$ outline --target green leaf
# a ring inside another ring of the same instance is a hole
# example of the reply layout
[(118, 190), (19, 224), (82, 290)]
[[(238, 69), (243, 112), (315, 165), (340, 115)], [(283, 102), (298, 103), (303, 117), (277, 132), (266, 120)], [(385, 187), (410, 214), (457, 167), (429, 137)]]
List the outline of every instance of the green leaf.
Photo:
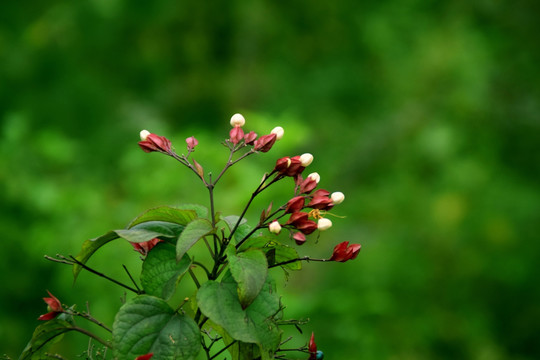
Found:
[(141, 355), (153, 353), (155, 359), (175, 359), (190, 360), (195, 359), (200, 349), (200, 330), (192, 318), (176, 313), (164, 300), (148, 295), (142, 295), (134, 298), (120, 308), (113, 325), (113, 356), (118, 360), (132, 360)]
[(161, 234), (160, 237), (171, 238), (175, 239), (178, 237), (185, 227), (185, 225), (180, 225), (175, 223), (162, 221), (150, 221), (138, 224), (129, 229), (130, 230), (142, 229), (156, 232)]
[[(266, 255), (268, 260), (268, 265), (271, 266), (275, 264), (299, 258), (297, 251), (292, 247), (280, 243), (274, 240), (273, 238), (265, 236), (259, 236), (261, 237), (252, 238), (248, 240), (240, 247), (239, 251), (250, 249), (250, 248), (262, 250)], [(297, 261), (288, 264), (282, 265), (285, 268), (292, 270), (300, 270), (302, 266), (301, 261)]]
[(131, 221), (131, 222), (127, 227), (128, 229), (133, 227), (138, 224), (151, 221), (160, 221), (173, 223), (185, 226), (186, 225), (197, 217), (197, 210), (192, 210), (180, 209), (172, 207), (166, 206), (162, 206), (154, 208), (148, 210)]
[[(268, 265), (265, 254), (261, 250), (255, 249), (250, 249), (244, 252), (236, 254), (232, 251), (228, 251), (228, 257), (231, 273), (238, 286), (237, 290), (239, 299), (243, 309), (247, 308), (257, 296), (263, 287), (267, 276), (268, 269)], [(229, 246), (234, 248), (234, 245)]]
[[(75, 258), (77, 260), (83, 264), (85, 264), (94, 253), (100, 248), (109, 242), (118, 238), (119, 238), (115, 231), (109, 231), (109, 232), (97, 238), (85, 241), (82, 246), (81, 250)], [(77, 264), (73, 264), (73, 270), (72, 268), (75, 282), (78, 276), (83, 267)]]
[(177, 209), (184, 210), (191, 210), (195, 211), (198, 218), (208, 218), (208, 209), (205, 207), (201, 205), (197, 204), (183, 204), (176, 206)]
[(213, 229), (212, 224), (208, 220), (204, 219), (195, 219), (188, 224), (184, 230), (180, 235), (177, 242), (176, 253), (176, 258), (178, 262), (194, 244), (203, 237), (212, 233)]
[(44, 354), (49, 348), (52, 345), (60, 341), (64, 333), (74, 330), (68, 322), (56, 319), (44, 322), (36, 328), (31, 339), (21, 354), (18, 360), (38, 360), (46, 358)]
[[(154, 238), (176, 239), (183, 230), (185, 226), (170, 222), (160, 221), (147, 221), (149, 222), (140, 223), (129, 229), (115, 230), (109, 232), (102, 236), (95, 239), (85, 241), (80, 252), (76, 257), (77, 260), (83, 264), (85, 264), (94, 253), (101, 247), (109, 242), (118, 238), (122, 238), (129, 241), (129, 242), (136, 243), (148, 241)], [(82, 269), (81, 265), (75, 264), (73, 266), (74, 281)]]
[(273, 283), (268, 278), (261, 291), (249, 307), (242, 309), (237, 290), (237, 284), (229, 271), (227, 272), (221, 282), (208, 281), (202, 285), (197, 294), (197, 299), (202, 313), (214, 322), (224, 328), (231, 337), (242, 342), (258, 344), (261, 350), (261, 354), (264, 359), (270, 358), (280, 344), (281, 333), (273, 319), (280, 312), (280, 302)]
[(167, 300), (174, 294), (178, 283), (191, 264), (191, 260), (187, 254), (183, 256), (180, 262), (176, 262), (176, 254), (175, 247), (168, 243), (158, 243), (148, 254), (142, 266), (141, 281), (144, 291), (148, 294)]
[[(251, 232), (252, 228), (247, 224), (247, 220), (246, 219), (242, 219), (238, 227), (233, 235), (234, 243), (235, 244), (242, 239)], [(228, 226), (231, 232), (240, 217), (235, 215), (231, 215), (223, 218), (223, 219), (226, 223)]]

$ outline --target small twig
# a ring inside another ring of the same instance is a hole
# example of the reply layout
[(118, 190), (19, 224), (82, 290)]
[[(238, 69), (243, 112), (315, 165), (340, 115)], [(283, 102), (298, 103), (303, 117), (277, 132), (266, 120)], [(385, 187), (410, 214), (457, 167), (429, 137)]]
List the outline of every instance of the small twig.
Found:
[(271, 268), (284, 265), (291, 263), (293, 263), (299, 261), (307, 261), (307, 262), (311, 261), (322, 262), (327, 262), (331, 260), (327, 259), (319, 259), (311, 258), (308, 256), (304, 256), (306, 257), (288, 260), (283, 262), (274, 264), (269, 266), (269, 268)]
[(215, 358), (225, 351), (226, 350), (231, 346), (237, 342), (237, 340), (235, 340), (223, 348), (218, 352), (211, 357), (210, 356), (210, 360), (214, 359)]
[(126, 285), (121, 282), (110, 277), (91, 268), (81, 262), (71, 255), (68, 258), (62, 255), (57, 254), (57, 259), (51, 257), (46, 255), (45, 256), (46, 259), (52, 261), (69, 265), (73, 265), (76, 264), (80, 266), (84, 269), (96, 275), (104, 278), (139, 295), (141, 291), (130, 287), (130, 286)]
[(197, 288), (198, 289), (199, 289), (201, 285), (200, 284), (193, 271), (190, 266), (189, 270), (189, 273), (193, 280)]
[(90, 332), (85, 329), (74, 326), (70, 328), (70, 329), (81, 333), (85, 335), (90, 337), (99, 342), (103, 345), (107, 347), (112, 349), (112, 345), (107, 342), (96, 335)]
[(133, 277), (130, 273), (126, 266), (126, 265), (122, 264), (124, 265), (122, 265), (127, 274), (135, 287), (139, 293), (142, 293), (141, 289), (139, 287)]
[(205, 272), (208, 278), (210, 277), (210, 273), (204, 264), (201, 263), (196, 261), (193, 261), (192, 264), (196, 265), (202, 268)]

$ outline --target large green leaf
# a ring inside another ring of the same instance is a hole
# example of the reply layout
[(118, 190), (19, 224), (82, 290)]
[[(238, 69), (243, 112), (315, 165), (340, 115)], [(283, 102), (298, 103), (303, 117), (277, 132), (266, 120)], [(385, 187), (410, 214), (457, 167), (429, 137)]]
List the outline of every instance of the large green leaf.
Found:
[[(271, 237), (263, 236), (259, 236), (248, 240), (240, 247), (239, 251), (250, 249), (250, 248), (262, 250), (266, 255), (268, 260), (268, 265), (271, 266), (275, 264), (280, 263), (299, 258), (297, 251), (292, 247), (280, 243)], [(301, 270), (301, 261), (296, 261), (282, 266), (291, 270)]]
[(166, 206), (162, 206), (154, 208), (148, 210), (131, 221), (127, 228), (131, 228), (138, 224), (145, 222), (154, 221), (160, 221), (169, 222), (185, 226), (186, 225), (197, 217), (197, 210), (192, 210), (182, 209)]
[[(243, 309), (247, 308), (257, 296), (265, 283), (268, 270), (268, 263), (265, 255), (260, 249), (250, 249), (241, 253), (235, 254), (234, 250), (229, 250), (227, 254), (231, 273), (238, 285), (237, 292)], [(234, 249), (234, 245), (230, 245), (228, 249)]]
[(143, 354), (153, 353), (155, 359), (177, 359), (188, 360), (195, 359), (200, 349), (200, 330), (193, 319), (185, 315), (178, 314), (162, 299), (147, 295), (142, 295), (134, 298), (120, 308), (113, 325), (113, 356), (118, 360), (132, 360)]
[(178, 262), (196, 242), (205, 236), (210, 234), (214, 231), (212, 225), (209, 220), (203, 219), (195, 219), (188, 224), (180, 235), (177, 242), (176, 253), (176, 258)]
[(52, 345), (60, 341), (64, 333), (74, 330), (73, 327), (67, 322), (62, 320), (54, 319), (43, 323), (36, 328), (31, 339), (21, 354), (18, 360), (38, 360), (47, 358), (44, 354), (49, 348)]
[(167, 300), (174, 294), (177, 285), (182, 276), (189, 268), (191, 261), (188, 255), (184, 255), (180, 262), (176, 262), (176, 251), (173, 245), (166, 243), (158, 243), (148, 254), (143, 264), (141, 276), (141, 281), (144, 291), (148, 294)]
[[(118, 238), (123, 238), (128, 241), (134, 243), (149, 241), (154, 238), (162, 238), (171, 240), (176, 239), (186, 226), (177, 224), (177, 223), (153, 220), (138, 224), (128, 229), (114, 230), (109, 232), (102, 236), (95, 239), (85, 241), (80, 252), (75, 258), (84, 265), (94, 253), (100, 248), (109, 242)], [(83, 268), (79, 265), (74, 263), (73, 268), (74, 278), (76, 279), (79, 273)]]
[(251, 305), (243, 310), (237, 292), (237, 284), (231, 274), (227, 271), (221, 282), (213, 281), (208, 281), (202, 285), (197, 294), (197, 299), (202, 313), (224, 329), (232, 338), (240, 341), (260, 345), (262, 359), (270, 359), (279, 345), (281, 333), (274, 321), (274, 317), (279, 313), (280, 309), (279, 297), (276, 292), (274, 284), (268, 279), (260, 292)]

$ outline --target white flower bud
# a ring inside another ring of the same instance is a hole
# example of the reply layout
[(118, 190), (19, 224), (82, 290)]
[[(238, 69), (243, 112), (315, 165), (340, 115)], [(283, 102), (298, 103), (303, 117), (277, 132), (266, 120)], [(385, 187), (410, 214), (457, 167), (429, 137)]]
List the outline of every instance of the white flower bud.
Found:
[(242, 114), (236, 113), (231, 118), (230, 122), (231, 126), (236, 127), (240, 127), (244, 126), (245, 122), (245, 118), (241, 115)]
[(140, 137), (142, 141), (148, 140), (147, 139), (148, 135), (150, 135), (150, 132), (146, 130), (142, 130), (140, 133)]
[(331, 226), (332, 228), (332, 221), (326, 218), (322, 218), (318, 220), (317, 226), (319, 231), (323, 231), (329, 229)]
[(309, 174), (308, 177), (309, 178), (313, 179), (316, 183), (319, 183), (320, 181), (320, 175), (316, 172)]
[(284, 133), (284, 129), (282, 127), (278, 126), (279, 127), (275, 127), (271, 132), (271, 134), (275, 134), (276, 136), (276, 140), (280, 140), (283, 137)]
[(269, 225), (269, 231), (272, 233), (279, 234), (281, 230), (281, 226), (277, 220), (273, 220)]
[(300, 156), (300, 161), (302, 166), (305, 167), (309, 166), (312, 162), (314, 158), (312, 154), (308, 153), (306, 153)]
[(335, 192), (331, 194), (331, 199), (333, 203), (334, 204), (336, 205), (341, 203), (344, 201), (345, 197), (343, 193), (341, 192)]

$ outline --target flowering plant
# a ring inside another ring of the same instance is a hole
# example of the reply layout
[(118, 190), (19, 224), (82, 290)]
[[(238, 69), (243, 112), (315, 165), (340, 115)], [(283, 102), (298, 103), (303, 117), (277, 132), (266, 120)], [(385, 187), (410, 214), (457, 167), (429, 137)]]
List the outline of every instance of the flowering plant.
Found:
[[(299, 257), (295, 247), (304, 244), (311, 233), (328, 230), (333, 224), (325, 215), (345, 199), (343, 193), (317, 189), (321, 177), (314, 172), (304, 177), (303, 172), (314, 160), (311, 154), (280, 158), (273, 169), (265, 174), (238, 216), (223, 216), (215, 209), (214, 192), (219, 181), (231, 166), (254, 154), (268, 152), (284, 134), (284, 129), (278, 126), (267, 135), (259, 136), (252, 131), (244, 133), (245, 118), (237, 113), (230, 120), (232, 128), (223, 144), (229, 151), (228, 160), (219, 174), (213, 178), (192, 156), (199, 142), (193, 136), (186, 139), (187, 153), (178, 155), (167, 138), (142, 130), (139, 145), (144, 152), (158, 152), (171, 157), (191, 170), (202, 182), (209, 194), (209, 208), (199, 205), (188, 205), (177, 207), (164, 206), (151, 209), (136, 217), (123, 229), (111, 231), (97, 238), (85, 241), (78, 256), (46, 258), (53, 261), (71, 265), (75, 279), (82, 270), (90, 271), (136, 294), (120, 307), (110, 328), (86, 312), (79, 312), (65, 305), (49, 292), (50, 298), (44, 298), (50, 311), (38, 318), (44, 322), (36, 328), (34, 335), (21, 355), (21, 359), (39, 359), (62, 334), (72, 331), (83, 333), (110, 350), (114, 359), (194, 359), (199, 358), (214, 359), (227, 350), (233, 360), (266, 359), (285, 359), (288, 351), (303, 352), (308, 359), (323, 359), (323, 353), (317, 349), (313, 333), (307, 344), (297, 349), (288, 349), (283, 346), (288, 340), (283, 340), (281, 326), (294, 324), (299, 330), (304, 321), (286, 319), (283, 305), (270, 274), (271, 269), (300, 270), (302, 261), (343, 262), (356, 258), (360, 250), (360, 244), (338, 243), (328, 258)], [(133, 285), (124, 284), (89, 267), (86, 262), (103, 246), (117, 239), (127, 240), (141, 254), (142, 266), (139, 285), (130, 274)], [(254, 199), (272, 185), (286, 178), (293, 179), (293, 197), (277, 208), (271, 204), (262, 210), (257, 224), (251, 226), (244, 218)], [(181, 281), (194, 281), (197, 291), (179, 303), (170, 304)], [(101, 326), (112, 335), (108, 341), (75, 324), (78, 316)], [(207, 262), (196, 257), (192, 247), (200, 242), (207, 253)], [(292, 244), (281, 243), (275, 235), (287, 231)]]

